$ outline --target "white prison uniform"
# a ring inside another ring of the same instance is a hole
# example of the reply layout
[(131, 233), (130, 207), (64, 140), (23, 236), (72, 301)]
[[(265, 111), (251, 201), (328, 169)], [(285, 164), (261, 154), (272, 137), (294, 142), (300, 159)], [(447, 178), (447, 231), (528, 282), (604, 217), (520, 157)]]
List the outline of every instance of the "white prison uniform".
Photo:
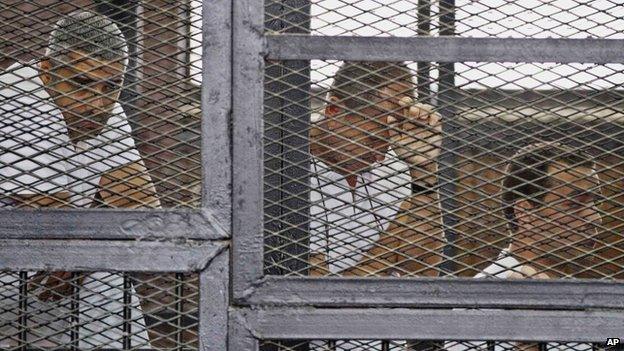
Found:
[[(481, 272), (475, 275), (475, 278), (501, 278), (506, 279), (514, 272), (521, 274), (521, 270), (522, 266), (516, 258), (509, 254), (509, 249), (505, 249), (501, 253), (496, 261)], [(486, 343), (477, 341), (468, 341), (458, 342), (454, 341), (452, 342), (446, 342), (445, 349), (448, 351), (460, 351), (483, 350), (487, 349)], [(556, 344), (548, 343), (548, 350), (555, 351), (565, 351), (569, 350), (582, 351), (592, 351), (592, 345), (585, 343), (574, 343)], [(506, 351), (512, 349), (515, 344), (507, 342), (496, 342), (495, 351)], [(492, 309), (483, 309), (487, 311)]]
[[(77, 207), (89, 208), (98, 189), (101, 176), (108, 171), (130, 163), (142, 162), (131, 135), (131, 129), (121, 106), (116, 104), (104, 130), (98, 137), (79, 142), (75, 147), (70, 141), (61, 111), (53, 104), (38, 76), (38, 70), (27, 64), (17, 64), (10, 66), (0, 77), (0, 200), (10, 194), (54, 193), (61, 191), (70, 191), (71, 203)], [(87, 277), (79, 292), (80, 348), (121, 348), (123, 333), (123, 276), (115, 273), (95, 272)], [(31, 333), (27, 336), (32, 346), (51, 346), (65, 344), (70, 341), (70, 299), (64, 299), (59, 302), (42, 302), (36, 299), (35, 294), (28, 293), (29, 326)], [(0, 347), (7, 347), (17, 340), (19, 282), (17, 273), (1, 272), (0, 279)], [(138, 299), (132, 290), (131, 306), (132, 330), (131, 344), (135, 345), (148, 342)]]
[[(337, 274), (346, 269), (356, 266), (367, 250), (375, 244), (397, 214), (401, 205), (411, 194), (411, 180), (406, 164), (398, 160), (390, 151), (384, 161), (372, 170), (357, 177), (356, 189), (351, 188), (343, 175), (333, 171), (321, 161), (312, 158), (310, 179), (311, 187), (310, 197), (311, 207), (310, 232), (311, 230), (310, 245), (311, 252), (325, 254), (328, 260), (328, 268), (332, 274)], [(330, 351), (353, 351), (380, 350), (381, 345), (380, 341), (366, 341), (352, 340), (344, 343), (338, 342), (336, 348)], [(310, 346), (313, 351), (329, 350), (327, 341), (311, 341)], [(403, 341), (391, 343), (403, 345)]]

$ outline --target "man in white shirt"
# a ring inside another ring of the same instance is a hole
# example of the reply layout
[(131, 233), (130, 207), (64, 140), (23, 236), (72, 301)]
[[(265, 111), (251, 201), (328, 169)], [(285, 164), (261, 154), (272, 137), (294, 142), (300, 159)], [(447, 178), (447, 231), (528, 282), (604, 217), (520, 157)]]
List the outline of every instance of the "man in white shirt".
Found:
[[(558, 143), (545, 142), (531, 145), (519, 151), (509, 160), (502, 186), (504, 210), (511, 236), (511, 242), (508, 248), (502, 252), (498, 260), (474, 277), (479, 278), (490, 277), (516, 279), (548, 279), (570, 277), (586, 277), (593, 271), (601, 269), (596, 264), (597, 258), (592, 254), (601, 244), (598, 234), (602, 219), (596, 203), (601, 199), (600, 182), (595, 170), (592, 158), (576, 149)], [(483, 344), (473, 342), (465, 344), (447, 343), (447, 349), (454, 351), (463, 351)], [(535, 351), (540, 349), (539, 344), (518, 344), (516, 348)], [(568, 344), (576, 350), (591, 350), (591, 344)], [(541, 348), (554, 347), (550, 344), (542, 344)]]
[[(345, 62), (335, 75), (322, 120), (313, 123), (310, 134), (312, 159), (311, 164), (311, 240), (311, 275), (374, 276), (437, 276), (445, 242), (442, 230), (440, 205), (436, 188), (437, 158), (440, 152), (441, 134), (441, 119), (431, 106), (413, 103), (414, 85), (411, 71), (401, 62)], [(336, 346), (336, 350), (371, 350), (380, 348), (379, 342), (352, 341), (342, 346)], [(313, 341), (312, 348), (320, 350), (327, 346), (325, 342)]]
[(437, 157), (440, 151), (441, 133), (440, 117), (430, 106), (413, 103), (414, 85), (411, 72), (402, 62), (345, 62), (336, 73), (323, 118), (314, 124), (311, 130), (312, 175), (311, 180), (311, 251), (312, 275), (404, 275), (437, 276), (436, 265), (441, 262), (441, 252), (444, 241), (441, 225), (440, 208), (436, 187)]
[[(49, 207), (86, 208), (104, 204), (108, 207), (139, 208), (160, 206), (154, 187), (132, 138), (130, 125), (118, 101), (128, 60), (126, 41), (118, 27), (106, 17), (89, 12), (77, 11), (58, 21), (51, 34), (45, 58), (37, 62), (13, 64), (0, 77), (0, 190), (0, 202), (3, 207), (34, 208)], [(121, 348), (123, 336), (123, 280), (121, 274), (98, 272), (73, 276), (67, 272), (29, 274), (28, 321), (27, 345), (31, 347), (69, 347), (71, 325), (70, 301), (77, 285), (79, 305), (79, 348)], [(0, 272), (0, 347), (12, 347), (24, 342), (19, 334), (19, 280), (16, 273)], [(134, 346), (148, 343), (137, 297), (133, 293), (131, 304), (131, 342)]]

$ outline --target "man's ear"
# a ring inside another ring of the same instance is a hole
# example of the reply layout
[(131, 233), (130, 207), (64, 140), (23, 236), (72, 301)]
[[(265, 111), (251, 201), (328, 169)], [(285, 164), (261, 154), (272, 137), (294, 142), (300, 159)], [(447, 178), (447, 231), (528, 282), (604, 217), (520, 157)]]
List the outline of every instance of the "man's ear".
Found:
[(52, 79), (50, 71), (52, 67), (51, 63), (49, 59), (45, 59), (40, 62), (40, 74), (39, 76), (44, 85), (48, 85), (52, 80)]
[(325, 115), (329, 117), (332, 117), (337, 115), (341, 112), (341, 108), (338, 105), (339, 98), (335, 96), (329, 96), (329, 101), (325, 109)]
[(520, 226), (524, 223), (527, 223), (531, 221), (530, 216), (531, 218), (530, 212), (533, 208), (533, 205), (527, 199), (523, 199), (515, 202), (514, 207), (514, 214), (517, 221)]

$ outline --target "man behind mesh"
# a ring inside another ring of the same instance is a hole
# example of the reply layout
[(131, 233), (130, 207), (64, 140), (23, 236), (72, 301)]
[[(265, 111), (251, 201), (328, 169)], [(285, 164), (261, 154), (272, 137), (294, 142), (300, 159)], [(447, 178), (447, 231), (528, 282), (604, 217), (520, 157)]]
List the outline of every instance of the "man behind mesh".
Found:
[[(322, 118), (314, 122), (311, 131), (311, 151), (313, 158), (311, 164), (311, 275), (402, 276), (438, 276), (437, 265), (441, 262), (444, 239), (442, 231), (439, 200), (436, 188), (437, 158), (440, 152), (441, 134), (441, 119), (431, 106), (414, 103), (414, 84), (411, 72), (405, 64), (398, 62), (345, 62), (336, 73)], [(376, 342), (352, 341), (348, 345), (337, 346), (337, 350), (368, 350), (380, 346)], [(326, 345), (322, 342), (312, 342), (313, 349), (323, 349)]]
[[(0, 202), (6, 207), (57, 207), (84, 208), (98, 206), (133, 208), (160, 206), (153, 186), (131, 136), (131, 129), (123, 110), (118, 101), (128, 60), (126, 41), (118, 27), (106, 17), (85, 11), (70, 13), (57, 22), (51, 34), (45, 57), (36, 62), (13, 64), (0, 77), (1, 132), (0, 137)], [(121, 275), (100, 272), (74, 277), (68, 272), (29, 274), (27, 342), (34, 347), (67, 347), (70, 340), (70, 297), (77, 286), (80, 302), (79, 348), (121, 348), (123, 335), (123, 280)], [(20, 343), (18, 314), (19, 280), (16, 275), (7, 272), (1, 274), (0, 317), (0, 345), (6, 348)], [(131, 326), (135, 334), (130, 337), (134, 345), (146, 343), (147, 339), (137, 299), (133, 294), (132, 301)]]
[[(548, 279), (570, 277), (588, 277), (594, 275), (600, 268), (592, 254), (600, 244), (598, 236), (602, 221), (597, 205), (600, 198), (600, 181), (595, 171), (595, 166), (591, 156), (563, 144), (551, 142), (544, 142), (530, 145), (520, 150), (509, 160), (502, 185), (502, 198), (510, 235), (510, 246), (503, 251), (497, 261), (475, 276), (479, 278), (490, 277), (517, 279)], [(464, 344), (448, 344), (447, 348), (452, 351), (466, 350), (479, 346), (478, 342)], [(538, 344), (517, 344), (518, 349), (536, 351), (540, 349)], [(576, 350), (591, 350), (591, 344), (568, 344)], [(548, 345), (542, 344), (542, 349)]]

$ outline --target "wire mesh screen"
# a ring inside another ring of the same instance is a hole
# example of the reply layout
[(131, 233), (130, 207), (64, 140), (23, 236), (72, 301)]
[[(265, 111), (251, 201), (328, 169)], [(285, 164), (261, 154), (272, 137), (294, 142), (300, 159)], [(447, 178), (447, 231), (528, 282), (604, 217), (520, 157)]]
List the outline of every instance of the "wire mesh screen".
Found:
[(78, 208), (93, 207), (197, 207), (200, 200), (200, 157), (201, 1), (77, 1), (55, 0), (32, 2), (2, 0), (0, 6), (3, 27), (0, 32), (3, 42), (0, 60), (0, 106), (2, 191), (0, 201), (13, 207), (33, 207), (46, 206)]
[(610, 279), (623, 277), (622, 200), (622, 64), (482, 63), (431, 64), (425, 74), (417, 62), (346, 62), (318, 61), (267, 61), (265, 77), (265, 267), (267, 274), (290, 275), (312, 275), (430, 277), (446, 275), (470, 277), (525, 278), (591, 278)]
[(3, 350), (116, 349), (130, 350), (147, 349), (177, 349), (192, 350), (198, 347), (197, 329), (198, 325), (198, 296), (199, 290), (197, 274), (151, 273), (67, 272), (2, 272), (0, 278), (0, 345)]
[(265, 341), (261, 343), (262, 350), (281, 351), (377, 351), (462, 351), (529, 351), (533, 350), (582, 351), (600, 350), (609, 351), (620, 350), (619, 342), (614, 346), (617, 338), (613, 338), (607, 346), (607, 340), (603, 343), (578, 343), (572, 342), (568, 343), (554, 342), (528, 343), (505, 341), (427, 341), (383, 340), (314, 340), (293, 342), (275, 341)]
[[(324, 0), (298, 1), (266, 0), (265, 5), (269, 21), (283, 21), (286, 25), (279, 28), (273, 27), (267, 28), (269, 33), (310, 32), (315, 35), (336, 36), (390, 36), (409, 37), (419, 35), (448, 35), (452, 33), (459, 36), (476, 37), (586, 38), (591, 37), (616, 39), (623, 37), (622, 31), (624, 10), (617, 1), (601, 0), (596, 1), (564, 0), (549, 1), (527, 0), (514, 1), (506, 0), (482, 0), (478, 1), (464, 0), (447, 1), (403, 0), (382, 1), (378, 0)], [(456, 19), (456, 26), (450, 26), (448, 20), (449, 15)], [(280, 8), (280, 12), (275, 12), (275, 8)]]

